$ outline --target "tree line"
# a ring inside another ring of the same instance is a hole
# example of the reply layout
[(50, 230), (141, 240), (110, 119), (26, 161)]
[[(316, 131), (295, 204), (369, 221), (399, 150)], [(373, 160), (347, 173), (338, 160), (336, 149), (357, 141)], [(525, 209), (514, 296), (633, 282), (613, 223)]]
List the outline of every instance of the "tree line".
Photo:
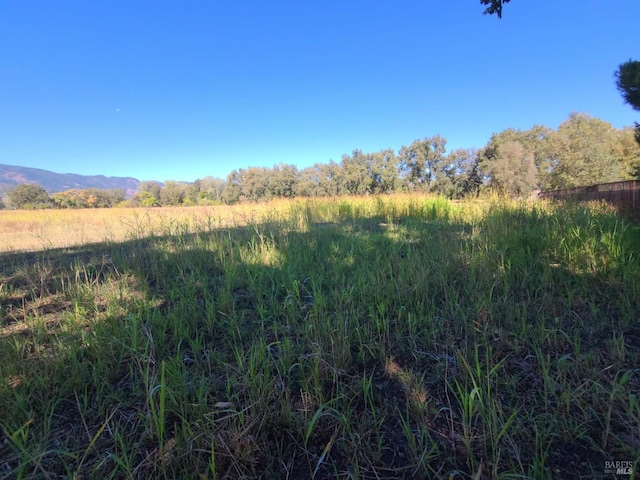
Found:
[(121, 205), (125, 202), (125, 191), (120, 189), (101, 189), (97, 188), (75, 189), (54, 193), (50, 196), (42, 186), (35, 184), (26, 184), (19, 185), (8, 191), (0, 203), (0, 208), (40, 209), (45, 208), (109, 208)]
[(214, 189), (209, 182), (199, 181), (194, 184), (144, 184), (139, 197), (146, 206), (163, 205), (198, 204), (204, 200), (215, 203), (255, 202), (278, 198), (381, 194), (396, 192), (427, 192), (455, 199), (478, 194), (483, 190), (494, 190), (507, 195), (525, 196), (535, 190), (548, 190), (640, 178), (640, 146), (635, 140), (633, 127), (616, 129), (609, 123), (586, 114), (573, 113), (556, 130), (538, 125), (526, 130), (508, 129), (493, 135), (482, 149), (475, 148), (447, 150), (447, 140), (440, 135), (428, 136), (401, 147), (397, 152), (392, 149), (384, 149), (377, 152), (365, 152), (359, 149), (343, 155), (340, 162), (319, 163), (303, 169), (287, 164), (279, 164), (272, 167), (250, 167), (233, 170), (224, 181), (218, 179)]
[(635, 139), (636, 131), (632, 126), (617, 130), (609, 123), (586, 114), (573, 113), (555, 130), (538, 124), (527, 130), (509, 129), (493, 134), (484, 148), (447, 150), (447, 140), (439, 134), (415, 140), (396, 151), (390, 148), (374, 152), (365, 152), (359, 149), (343, 155), (340, 162), (319, 163), (301, 170), (295, 165), (280, 163), (271, 168), (255, 167), (235, 169), (224, 179), (208, 177), (191, 182), (167, 181), (163, 184), (151, 181), (141, 182), (137, 192), (127, 200), (122, 190), (76, 189), (50, 195), (37, 185), (20, 185), (7, 193), (5, 203), (12, 208), (104, 208), (117, 206), (142, 207), (230, 204), (241, 202), (256, 202), (279, 198), (382, 194), (396, 192), (427, 192), (455, 199), (478, 194), (489, 189), (508, 195), (523, 196), (535, 190), (549, 190), (631, 179), (640, 178), (640, 146)]

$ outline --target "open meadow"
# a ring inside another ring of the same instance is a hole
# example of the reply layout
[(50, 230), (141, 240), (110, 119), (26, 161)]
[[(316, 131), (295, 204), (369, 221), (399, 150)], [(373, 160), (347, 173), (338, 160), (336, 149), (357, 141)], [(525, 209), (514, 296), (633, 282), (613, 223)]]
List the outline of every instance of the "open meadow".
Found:
[(46, 211), (0, 211), (0, 446), (0, 478), (36, 478), (351, 479), (612, 478), (609, 461), (640, 469), (640, 230), (603, 205), (563, 205), (495, 200), (452, 202), (437, 197), (394, 195), (282, 201), (233, 207)]

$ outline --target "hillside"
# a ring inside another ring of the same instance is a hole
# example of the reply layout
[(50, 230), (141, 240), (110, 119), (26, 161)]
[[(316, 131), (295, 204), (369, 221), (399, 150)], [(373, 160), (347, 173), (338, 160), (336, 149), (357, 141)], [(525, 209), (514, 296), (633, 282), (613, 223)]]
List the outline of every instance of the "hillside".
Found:
[(104, 189), (121, 189), (125, 191), (126, 197), (130, 197), (136, 190), (140, 181), (130, 177), (107, 177), (103, 175), (93, 175), (89, 176), (83, 175), (65, 173), (63, 174), (41, 169), (9, 165), (0, 164), (0, 195), (22, 183), (32, 183), (40, 185), (47, 190), (48, 194), (73, 189), (97, 188)]

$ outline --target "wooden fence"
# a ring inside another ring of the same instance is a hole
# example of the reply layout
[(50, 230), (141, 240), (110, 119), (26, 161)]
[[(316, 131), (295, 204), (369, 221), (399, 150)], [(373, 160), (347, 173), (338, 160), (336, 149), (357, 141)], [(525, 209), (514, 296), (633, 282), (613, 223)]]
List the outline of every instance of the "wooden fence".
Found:
[(540, 192), (537, 197), (544, 199), (557, 200), (574, 200), (578, 201), (601, 200), (607, 201), (620, 209), (628, 212), (637, 215), (640, 209), (640, 180), (629, 180), (588, 186)]

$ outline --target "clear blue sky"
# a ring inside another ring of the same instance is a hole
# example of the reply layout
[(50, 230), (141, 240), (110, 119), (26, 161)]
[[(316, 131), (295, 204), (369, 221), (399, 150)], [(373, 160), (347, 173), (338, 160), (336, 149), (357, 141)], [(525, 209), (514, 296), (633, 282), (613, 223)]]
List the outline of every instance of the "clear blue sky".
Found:
[(572, 111), (587, 112), (620, 127), (640, 121), (640, 114), (624, 104), (615, 87), (614, 72), (619, 64), (631, 58), (640, 60), (640, 0), (514, 0), (505, 7), (503, 19), (484, 15), (479, 0), (386, 0), (260, 1), (202, 0), (172, 1), (0, 0), (0, 163), (48, 169), (56, 172), (136, 177), (141, 180), (192, 180), (210, 175), (224, 178), (232, 169), (291, 162), (301, 168), (334, 159), (357, 148), (369, 153), (386, 147), (396, 150), (416, 139), (437, 134), (447, 137), (449, 149), (484, 146), (492, 133), (511, 127), (525, 129), (539, 123), (555, 129)]

